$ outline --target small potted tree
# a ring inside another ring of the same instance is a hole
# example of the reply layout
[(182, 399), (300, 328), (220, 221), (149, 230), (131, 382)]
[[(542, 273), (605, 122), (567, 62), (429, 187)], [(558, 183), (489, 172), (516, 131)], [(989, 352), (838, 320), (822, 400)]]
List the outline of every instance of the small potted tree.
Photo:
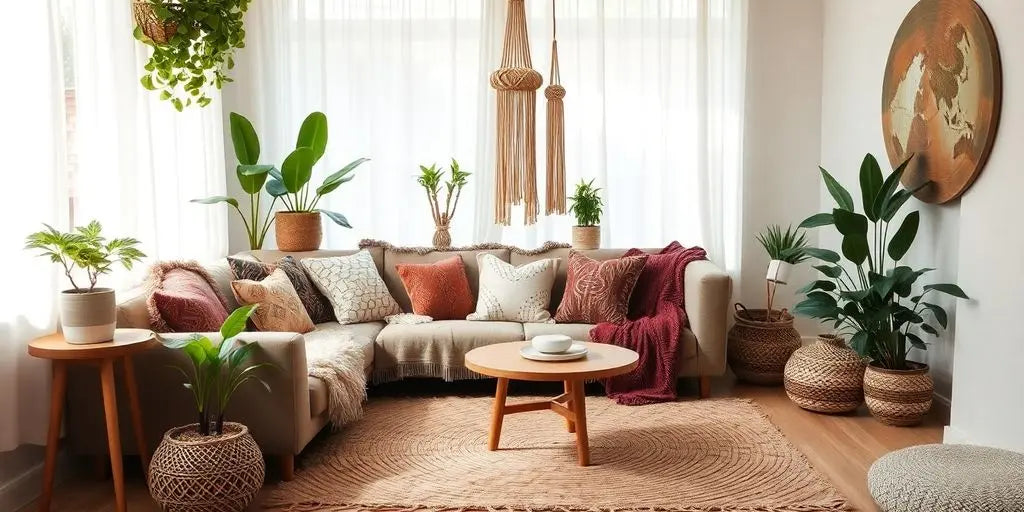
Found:
[(257, 344), (239, 342), (236, 338), (243, 330), (256, 305), (248, 305), (235, 310), (220, 327), (220, 343), (198, 334), (191, 334), (184, 338), (159, 338), (165, 347), (183, 350), (191, 364), (191, 369), (175, 367), (185, 378), (184, 387), (192, 393), (197, 410), (198, 422), (169, 430), (154, 453), (148, 473), (148, 482), (151, 495), (164, 510), (187, 512), (213, 510), (244, 511), (252, 501), (262, 486), (265, 475), (265, 467), (261, 452), (245, 425), (225, 421), (224, 414), (235, 391), (246, 382), (255, 380), (269, 390), (269, 385), (258, 377), (258, 370), (272, 365), (265, 363), (247, 365), (247, 360)]
[[(61, 292), (59, 303), (60, 322), (65, 341), (72, 344), (89, 344), (113, 340), (116, 326), (116, 306), (115, 293), (112, 288), (96, 288), (99, 276), (111, 272), (116, 262), (129, 270), (146, 255), (136, 248), (140, 241), (129, 237), (107, 240), (102, 236), (100, 223), (94, 220), (87, 225), (76, 227), (72, 232), (62, 232), (44, 223), (46, 229), (29, 235), (26, 240), (26, 249), (40, 251), (39, 255), (61, 265), (72, 287)], [(76, 269), (85, 273), (89, 287), (79, 286), (74, 276)]]
[(593, 180), (586, 182), (582, 180), (576, 186), (574, 194), (568, 198), (571, 203), (569, 210), (576, 218), (576, 224), (572, 228), (572, 247), (579, 250), (596, 249), (600, 247), (600, 218), (603, 211), (603, 204), (599, 193), (601, 188), (593, 188)]
[(463, 187), (467, 184), (470, 173), (461, 170), (457, 161), (452, 157), (449, 179), (443, 183), (446, 193), (443, 211), (440, 206), (439, 195), (445, 171), (433, 164), (429, 167), (420, 165), (421, 174), (417, 178), (417, 182), (425, 190), (431, 210), (432, 217), (435, 224), (435, 232), (433, 238), (433, 245), (437, 248), (447, 248), (451, 246), (450, 224), (456, 210)]

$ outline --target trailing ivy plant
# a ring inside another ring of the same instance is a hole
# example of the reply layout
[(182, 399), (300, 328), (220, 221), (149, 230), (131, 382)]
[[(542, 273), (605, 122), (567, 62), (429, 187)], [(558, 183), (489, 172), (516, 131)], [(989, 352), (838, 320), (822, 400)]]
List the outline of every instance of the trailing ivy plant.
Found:
[(582, 180), (576, 186), (574, 194), (568, 198), (571, 203), (569, 210), (577, 219), (577, 227), (598, 226), (603, 209), (603, 204), (599, 193), (602, 188), (593, 188), (593, 180), (586, 182)]
[(848, 264), (840, 264), (840, 254), (829, 249), (807, 248), (803, 252), (826, 263), (814, 267), (827, 278), (811, 282), (799, 291), (807, 297), (794, 308), (795, 313), (830, 322), (839, 332), (851, 335), (851, 347), (883, 368), (897, 370), (912, 369), (906, 357), (912, 348), (927, 349), (921, 333), (938, 336), (939, 328), (947, 328), (948, 315), (944, 308), (926, 299), (935, 291), (963, 299), (969, 298), (961, 288), (952, 283), (928, 284), (918, 289), (917, 280), (933, 268), (916, 269), (899, 263), (909, 250), (916, 236), (920, 219), (919, 211), (913, 211), (904, 216), (890, 238), (890, 226), (901, 209), (916, 191), (930, 184), (926, 182), (908, 190), (900, 188), (900, 181), (909, 159), (884, 178), (876, 158), (868, 153), (860, 166), (861, 197), (864, 213), (857, 213), (853, 197), (832, 175), (822, 168), (821, 173), (827, 189), (837, 205), (832, 211), (813, 215), (802, 222), (801, 229), (833, 225), (842, 237), (841, 252)]
[[(176, 0), (172, 2), (157, 0), (134, 0), (141, 4), (135, 7), (137, 24), (133, 33), (136, 39), (152, 47), (152, 54), (144, 68), (146, 72), (140, 79), (142, 86), (149, 90), (160, 91), (160, 98), (171, 102), (178, 112), (191, 105), (206, 106), (211, 102), (210, 93), (232, 79), (224, 72), (234, 67), (233, 55), (236, 50), (244, 47), (243, 17), (251, 0)], [(139, 13), (148, 10), (159, 23), (146, 23)]]

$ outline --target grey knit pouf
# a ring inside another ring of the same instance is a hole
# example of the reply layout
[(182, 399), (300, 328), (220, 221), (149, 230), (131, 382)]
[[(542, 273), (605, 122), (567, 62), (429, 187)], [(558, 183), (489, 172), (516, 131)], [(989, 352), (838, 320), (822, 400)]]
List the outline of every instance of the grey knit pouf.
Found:
[(878, 459), (870, 468), (868, 474), (868, 485), (871, 495), (883, 512), (1024, 512), (1024, 454), (994, 448), (966, 445), (931, 444), (912, 447), (892, 452)]

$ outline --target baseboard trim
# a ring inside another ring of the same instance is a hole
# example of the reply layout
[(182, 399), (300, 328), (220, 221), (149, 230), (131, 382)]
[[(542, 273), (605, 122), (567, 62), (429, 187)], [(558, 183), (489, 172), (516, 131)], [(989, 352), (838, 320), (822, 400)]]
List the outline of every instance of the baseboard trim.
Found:
[[(41, 491), (43, 470), (44, 463), (42, 461), (0, 486), (0, 510), (15, 511), (24, 507), (39, 497)], [(67, 458), (61, 453), (57, 461), (57, 470), (55, 476), (55, 487), (65, 480), (66, 476), (69, 472), (69, 464)]]
[(964, 431), (956, 427), (950, 426), (945, 426), (943, 433), (943, 444), (975, 444), (970, 441), (970, 436)]

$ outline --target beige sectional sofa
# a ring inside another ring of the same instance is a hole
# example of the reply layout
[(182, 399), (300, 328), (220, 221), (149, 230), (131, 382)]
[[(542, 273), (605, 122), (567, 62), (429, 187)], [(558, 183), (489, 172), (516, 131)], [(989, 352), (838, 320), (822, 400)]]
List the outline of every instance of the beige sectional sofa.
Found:
[[(589, 340), (590, 325), (445, 320), (413, 325), (386, 325), (383, 321), (344, 325), (334, 322), (317, 325), (316, 330), (306, 334), (261, 332), (245, 333), (241, 338), (261, 344), (256, 358), (273, 363), (277, 368), (266, 376), (272, 392), (253, 385), (240, 390), (228, 410), (229, 418), (247, 424), (265, 454), (280, 457), (283, 478), (290, 478), (295, 456), (327, 423), (327, 389), (323, 382), (307, 375), (305, 340), (315, 337), (331, 340), (350, 334), (361, 346), (369, 382), (379, 383), (411, 377), (435, 377), (451, 380), (481, 377), (461, 366), (462, 356), (472, 348), (493, 343), (524, 340), (540, 334), (558, 333)], [(700, 377), (702, 397), (707, 395), (708, 379), (726, 372), (726, 334), (731, 282), (727, 274), (707, 260), (688, 265), (684, 284), (686, 309), (690, 324), (683, 334), (679, 377)], [(182, 387), (180, 374), (168, 366), (186, 363), (182, 353), (159, 347), (141, 354), (135, 360), (148, 445), (155, 448), (165, 430), (195, 420), (190, 394)], [(89, 369), (77, 369), (69, 375), (67, 415), (68, 445), (74, 454), (102, 454), (107, 451), (97, 373)], [(475, 296), (478, 282), (477, 251), (435, 251), (419, 254), (370, 246), (369, 250), (391, 294), (405, 311), (410, 311), (410, 300), (395, 269), (395, 264), (434, 262), (460, 253)], [(505, 249), (488, 249), (489, 253), (517, 266), (542, 258), (561, 258), (552, 296), (552, 312), (557, 306), (564, 291), (567, 249), (554, 249), (538, 254), (523, 254)], [(143, 290), (119, 295), (118, 327), (149, 327)], [(295, 259), (349, 255), (356, 250), (323, 250), (301, 253), (262, 250), (242, 252), (238, 256), (271, 263), (290, 253)], [(230, 291), (231, 273), (225, 260), (206, 266), (233, 307), (237, 306)], [(582, 252), (592, 258), (602, 260), (620, 257), (626, 249), (601, 249)], [(122, 440), (126, 453), (132, 453), (135, 443), (126, 422), (122, 422)], [(441, 365), (436, 361), (460, 361), (458, 365)]]

